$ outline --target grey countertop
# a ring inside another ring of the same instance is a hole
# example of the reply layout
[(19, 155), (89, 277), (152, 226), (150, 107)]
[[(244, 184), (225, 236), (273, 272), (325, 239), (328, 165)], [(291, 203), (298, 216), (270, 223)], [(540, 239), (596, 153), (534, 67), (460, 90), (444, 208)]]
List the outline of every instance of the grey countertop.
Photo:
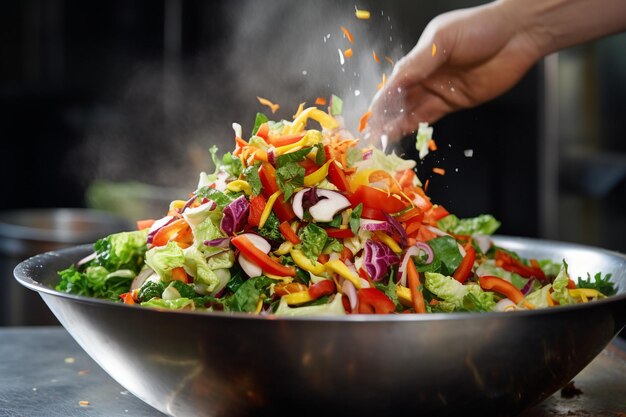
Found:
[[(165, 416), (127, 391), (107, 374), (89, 357), (61, 326), (43, 326), (39, 327), (0, 327), (0, 417), (72, 417), (76, 416), (111, 417), (157, 417)], [(573, 379), (574, 395), (564, 396), (561, 390), (538, 405), (524, 412), (520, 417), (568, 416), (573, 417), (597, 416), (606, 417), (626, 417), (626, 340), (617, 337), (590, 365)]]

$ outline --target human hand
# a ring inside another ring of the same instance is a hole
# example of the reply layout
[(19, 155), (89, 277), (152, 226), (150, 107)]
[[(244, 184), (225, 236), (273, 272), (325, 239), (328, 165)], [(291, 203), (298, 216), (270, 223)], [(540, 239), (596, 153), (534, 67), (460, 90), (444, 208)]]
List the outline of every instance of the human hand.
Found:
[(511, 7), (502, 7), (501, 1), (477, 7), (452, 11), (438, 16), (428, 24), (415, 47), (397, 63), (385, 86), (375, 96), (371, 105), (372, 115), (368, 123), (368, 129), (371, 140), (378, 141), (383, 134), (393, 141), (416, 130), (420, 122), (433, 123), (446, 114), (460, 109), (472, 107), (494, 98), (514, 86), (530, 68), (543, 56), (534, 37), (523, 29), (523, 23)]

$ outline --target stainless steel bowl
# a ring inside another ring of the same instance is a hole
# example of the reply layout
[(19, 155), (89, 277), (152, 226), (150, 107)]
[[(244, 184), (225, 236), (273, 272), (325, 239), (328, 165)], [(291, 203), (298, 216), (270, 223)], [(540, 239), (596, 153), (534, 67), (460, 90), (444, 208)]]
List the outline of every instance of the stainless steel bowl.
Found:
[(464, 413), (510, 417), (548, 397), (571, 380), (605, 348), (626, 323), (626, 255), (596, 248), (566, 243), (500, 236), (495, 242), (530, 257), (566, 259), (573, 278), (595, 272), (612, 273), (620, 294), (588, 304), (510, 313), (467, 313), (414, 315), (289, 318), (263, 317), (240, 314), (159, 311), (60, 293), (50, 288), (57, 282), (57, 272), (91, 252), (89, 244), (39, 255), (18, 264), (14, 274), (21, 284), (39, 293), (64, 327), (84, 349), (110, 375), (133, 394), (164, 413), (174, 416), (312, 415), (327, 413), (335, 415), (458, 415)]

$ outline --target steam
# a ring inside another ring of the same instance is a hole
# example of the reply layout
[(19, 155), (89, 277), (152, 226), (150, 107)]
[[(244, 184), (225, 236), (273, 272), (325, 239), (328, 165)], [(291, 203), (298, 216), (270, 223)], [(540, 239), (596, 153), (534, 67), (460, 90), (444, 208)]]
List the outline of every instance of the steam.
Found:
[[(346, 2), (295, 2), (288, 0), (265, 2), (249, 0), (228, 8), (224, 17), (225, 39), (211, 48), (205, 55), (177, 66), (163, 66), (161, 62), (143, 64), (136, 69), (126, 85), (120, 86), (119, 99), (113, 109), (102, 109), (90, 123), (86, 142), (74, 159), (83, 161), (80, 173), (87, 182), (97, 179), (144, 182), (148, 184), (179, 188), (187, 192), (195, 187), (199, 172), (212, 170), (208, 150), (213, 145), (217, 145), (221, 153), (233, 149), (232, 121), (242, 124), (244, 136), (249, 135), (256, 112), (263, 112), (272, 120), (285, 119), (290, 120), (301, 101), (313, 106), (317, 96), (329, 98), (332, 93), (342, 98), (346, 126), (356, 134), (359, 119), (369, 106), (384, 72), (388, 77), (393, 69), (384, 56), (397, 60), (402, 54), (400, 39), (394, 39), (394, 18), (383, 9), (372, 7), (370, 20), (359, 20), (354, 16), (355, 4)], [(282, 105), (275, 114), (257, 102), (257, 95)], [(354, 55), (341, 64), (338, 50), (344, 51), (351, 47)], [(345, 26), (355, 37), (352, 45), (342, 32), (340, 26)], [(380, 57), (380, 64), (374, 60), (372, 50)]]

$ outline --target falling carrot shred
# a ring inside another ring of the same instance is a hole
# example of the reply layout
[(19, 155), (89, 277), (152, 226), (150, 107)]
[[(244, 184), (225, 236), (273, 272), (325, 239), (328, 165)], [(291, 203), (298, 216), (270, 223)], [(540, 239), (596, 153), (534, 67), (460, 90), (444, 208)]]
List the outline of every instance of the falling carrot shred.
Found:
[(353, 43), (354, 41), (353, 35), (348, 31), (348, 29), (343, 26), (341, 26), (341, 29), (346, 37), (350, 43)]
[(274, 103), (267, 99), (260, 97), (257, 96), (258, 101), (263, 105), (270, 107), (271, 110), (273, 114), (274, 113), (280, 108), (280, 105)]
[(350, 48), (349, 48), (344, 51), (344, 57), (347, 58), (351, 58), (353, 54), (353, 50)]
[(323, 97), (317, 97), (314, 104), (323, 106), (327, 104), (327, 100)]
[(428, 147), (430, 151), (436, 151), (437, 149), (437, 147), (436, 143), (434, 139), (430, 139), (428, 142)]
[(366, 10), (359, 10), (359, 9), (355, 7), (355, 14), (358, 19), (369, 19), (370, 17), (370, 12)]
[(392, 58), (388, 56), (385, 56), (385, 60), (391, 65), (393, 66), (394, 64), (394, 62)]
[(432, 169), (433, 172), (440, 175), (445, 175), (445, 169), (436, 167)]
[(431, 51), (433, 58), (436, 54), (437, 50), (436, 44), (434, 42), (432, 45), (432, 51)]
[(376, 62), (379, 63), (381, 62), (379, 57), (377, 55), (375, 51), (372, 51), (373, 57)]
[(360, 132), (362, 132), (365, 128), (367, 124), (368, 120), (371, 116), (372, 115), (372, 111), (366, 111), (368, 112), (364, 113), (360, 119), (358, 130)]
[(429, 185), (429, 180), (428, 178), (425, 182), (423, 189), (426, 193)]
[(384, 87), (384, 86), (386, 82), (386, 75), (384, 72), (382, 75), (382, 81), (378, 84), (377, 89), (379, 90)]

